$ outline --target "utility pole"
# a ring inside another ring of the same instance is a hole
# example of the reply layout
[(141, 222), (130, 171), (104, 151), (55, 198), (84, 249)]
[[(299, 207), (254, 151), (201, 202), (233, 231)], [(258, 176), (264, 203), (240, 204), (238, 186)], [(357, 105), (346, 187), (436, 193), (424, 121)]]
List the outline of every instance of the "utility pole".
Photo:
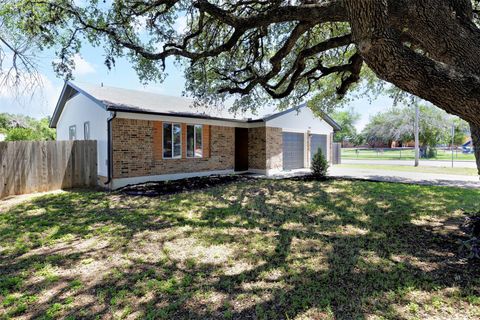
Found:
[(452, 161), (451, 165), (453, 169), (454, 166), (454, 146), (455, 130), (455, 123), (452, 119), (452, 142), (451, 146), (452, 156)]
[(419, 109), (419, 105), (417, 102), (415, 105), (415, 114), (416, 112), (415, 119), (415, 162), (414, 166), (417, 167), (419, 166), (419, 152), (420, 154), (419, 145), (419, 116), (420, 112)]

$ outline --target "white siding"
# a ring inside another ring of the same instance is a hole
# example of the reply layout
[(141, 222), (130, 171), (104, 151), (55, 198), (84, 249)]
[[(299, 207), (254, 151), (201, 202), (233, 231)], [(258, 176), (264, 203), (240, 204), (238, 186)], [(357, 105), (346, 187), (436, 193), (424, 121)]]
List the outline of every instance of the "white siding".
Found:
[(307, 145), (309, 140), (308, 131), (312, 134), (318, 134), (327, 135), (327, 151), (326, 158), (329, 160), (332, 152), (331, 147), (330, 134), (334, 132), (333, 127), (321, 118), (315, 116), (313, 112), (307, 107), (302, 107), (295, 111), (284, 114), (266, 122), (266, 127), (275, 127), (282, 128), (282, 132), (293, 132), (304, 133), (304, 168), (310, 168), (310, 157)]
[(303, 107), (297, 111), (293, 111), (275, 118), (266, 122), (266, 127), (278, 127), (283, 129), (283, 131), (294, 132), (306, 132), (309, 130), (315, 134), (329, 134), (333, 132), (333, 127), (331, 126), (324, 120), (315, 116), (313, 112), (307, 107)]
[(98, 162), (98, 175), (106, 177), (108, 171), (106, 161), (107, 161), (108, 153), (107, 142), (108, 138), (107, 121), (110, 114), (100, 106), (82, 94), (78, 94), (66, 103), (62, 113), (57, 124), (57, 140), (69, 140), (69, 126), (76, 125), (76, 134), (77, 140), (84, 140), (84, 123), (88, 121), (90, 124), (90, 140), (97, 140)]

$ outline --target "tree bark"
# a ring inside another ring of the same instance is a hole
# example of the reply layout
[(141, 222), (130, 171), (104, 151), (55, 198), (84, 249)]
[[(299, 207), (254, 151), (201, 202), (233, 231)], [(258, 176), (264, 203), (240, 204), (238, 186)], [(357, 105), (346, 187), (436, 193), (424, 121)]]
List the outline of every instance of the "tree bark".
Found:
[(470, 123), (471, 135), (473, 144), (474, 152), (476, 159), (478, 173), (480, 176), (480, 127), (479, 125)]
[[(350, 17), (353, 39), (365, 63), (381, 78), (412, 94), (431, 102), (449, 113), (456, 115), (470, 123), (477, 164), (480, 173), (480, 65), (477, 58), (480, 54), (480, 31), (470, 20), (471, 13), (467, 1), (437, 0), (401, 0), (394, 2), (386, 0), (346, 0), (346, 7)], [(413, 42), (419, 45), (420, 51), (405, 42)], [(403, 20), (391, 16), (402, 12)], [(406, 34), (410, 41), (402, 40)]]

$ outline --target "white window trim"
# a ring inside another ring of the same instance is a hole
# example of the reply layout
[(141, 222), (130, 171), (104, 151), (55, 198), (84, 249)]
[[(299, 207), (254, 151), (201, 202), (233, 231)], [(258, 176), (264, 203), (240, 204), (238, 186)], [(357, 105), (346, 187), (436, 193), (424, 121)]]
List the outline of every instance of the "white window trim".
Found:
[[(193, 156), (188, 156), (188, 143), (187, 146), (187, 152), (186, 157), (190, 159), (199, 159), (204, 158), (204, 148), (203, 129), (203, 125), (201, 124), (187, 124), (187, 127), (186, 138), (188, 142), (188, 126), (193, 126), (194, 128), (194, 137), (193, 152)], [(195, 156), (196, 144), (196, 136), (197, 136), (195, 128), (195, 127), (199, 126), (201, 127), (202, 135), (202, 146), (201, 151), (202, 149), (202, 155), (201, 157)]]
[[(86, 121), (86, 123), (85, 121), (83, 125), (84, 133), (84, 140), (90, 140), (91, 132), (90, 121)], [(86, 135), (86, 131), (85, 129), (87, 124), (88, 128), (88, 139), (87, 139)]]
[[(69, 126), (69, 139), (70, 141), (74, 141), (77, 140), (77, 134), (76, 125), (73, 125)], [(74, 132), (74, 137), (72, 140), (71, 131), (72, 127), (73, 128), (75, 133)]]
[[(181, 123), (169, 122), (163, 122), (162, 125), (162, 159), (167, 160), (178, 159), (182, 159), (183, 147), (182, 142), (183, 144), (182, 137), (182, 132), (183, 128)], [(164, 125), (167, 124), (171, 124), (172, 128), (171, 133), (171, 141), (172, 147), (171, 145), (172, 152), (172, 156), (170, 157), (165, 157), (164, 148)], [(180, 155), (178, 156), (174, 156), (174, 133), (173, 126), (175, 125), (179, 125), (180, 127)]]

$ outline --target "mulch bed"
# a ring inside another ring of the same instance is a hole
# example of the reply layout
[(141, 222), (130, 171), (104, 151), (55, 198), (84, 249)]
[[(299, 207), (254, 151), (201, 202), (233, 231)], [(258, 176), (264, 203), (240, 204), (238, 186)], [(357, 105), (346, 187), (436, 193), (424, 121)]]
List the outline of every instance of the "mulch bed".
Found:
[(128, 195), (154, 197), (162, 195), (172, 194), (209, 188), (232, 183), (252, 181), (255, 178), (242, 175), (217, 175), (215, 176), (190, 178), (170, 181), (148, 182), (143, 184), (131, 185), (121, 188), (117, 192)]

